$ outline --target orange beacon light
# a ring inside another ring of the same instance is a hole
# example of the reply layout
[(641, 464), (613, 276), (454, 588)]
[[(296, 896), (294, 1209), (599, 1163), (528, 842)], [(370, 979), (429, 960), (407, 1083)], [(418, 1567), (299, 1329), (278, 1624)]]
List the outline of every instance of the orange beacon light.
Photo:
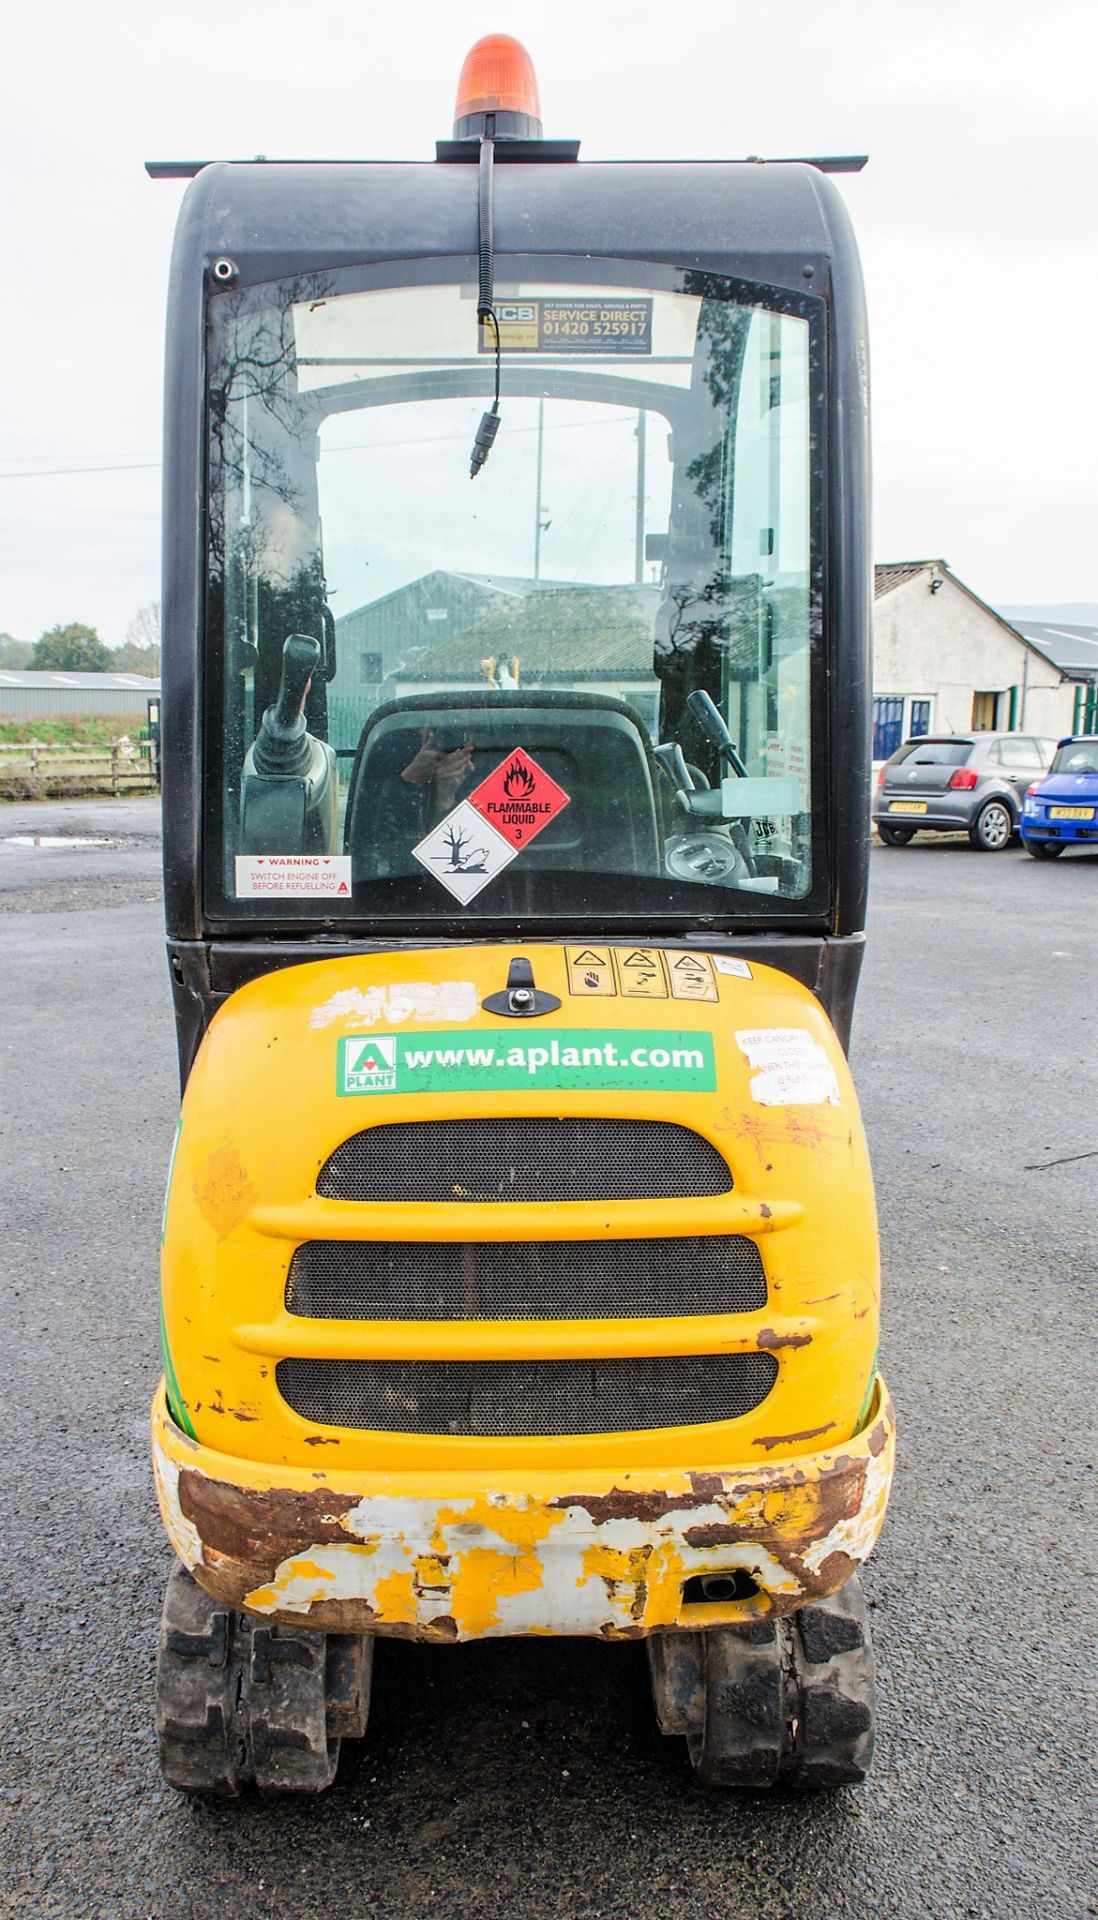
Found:
[(530, 56), (519, 42), (505, 34), (492, 34), (476, 42), (465, 58), (458, 83), (453, 134), (454, 140), (479, 137), (540, 139), (542, 135), (541, 109), (537, 82)]

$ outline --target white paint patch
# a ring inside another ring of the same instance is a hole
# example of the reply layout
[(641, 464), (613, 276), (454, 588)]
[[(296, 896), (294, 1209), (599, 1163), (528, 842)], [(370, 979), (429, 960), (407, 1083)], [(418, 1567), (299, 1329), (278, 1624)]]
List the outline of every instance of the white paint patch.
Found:
[(166, 1530), (179, 1558), (190, 1569), (203, 1564), (204, 1556), (202, 1541), (195, 1526), (182, 1512), (178, 1487), (180, 1466), (168, 1458), (155, 1436), (152, 1447), (154, 1474), (162, 1515)]
[(375, 986), (367, 989), (351, 988), (342, 990), (312, 1010), (309, 1020), (310, 1028), (323, 1028), (338, 1022), (350, 1029), (371, 1027), (379, 1022), (398, 1025), (408, 1021), (470, 1021), (480, 1011), (477, 990), (472, 981), (419, 982)]
[(859, 1563), (867, 1559), (875, 1544), (883, 1524), (894, 1467), (894, 1437), (890, 1435), (889, 1442), (877, 1456), (866, 1454), (866, 1475), (860, 1507), (853, 1516), (839, 1521), (824, 1538), (812, 1544), (803, 1554), (804, 1563), (810, 1571), (817, 1572), (832, 1552), (843, 1552)]
[(724, 975), (748, 979), (752, 978), (751, 968), (747, 962), (737, 957), (722, 955), (711, 955), (716, 972)]
[(798, 1104), (841, 1105), (841, 1095), (833, 1067), (823, 1046), (806, 1031), (798, 1028), (736, 1030), (735, 1040), (754, 1071), (750, 1081), (750, 1092), (755, 1103), (771, 1106)]
[(239, 856), (235, 858), (235, 894), (238, 899), (261, 897), (318, 897), (349, 898), (352, 890), (351, 855), (295, 855)]
[(60, 835), (14, 835), (6, 837), (6, 843), (19, 846), (69, 849), (74, 848), (115, 846), (117, 842), (109, 838), (64, 836)]

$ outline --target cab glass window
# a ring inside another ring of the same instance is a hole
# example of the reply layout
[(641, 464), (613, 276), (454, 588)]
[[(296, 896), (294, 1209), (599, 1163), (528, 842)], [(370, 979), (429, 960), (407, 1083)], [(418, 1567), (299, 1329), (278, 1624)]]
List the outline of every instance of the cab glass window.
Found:
[[(820, 532), (823, 337), (820, 302), (705, 276), (609, 267), (496, 260), (496, 323), (478, 321), (473, 262), (428, 263), (416, 285), (374, 285), (364, 270), (211, 297), (210, 523), (205, 898), (213, 917), (393, 921), (732, 921), (826, 905), (826, 778)], [(499, 373), (498, 434), (481, 472), (469, 478), (473, 442)]]

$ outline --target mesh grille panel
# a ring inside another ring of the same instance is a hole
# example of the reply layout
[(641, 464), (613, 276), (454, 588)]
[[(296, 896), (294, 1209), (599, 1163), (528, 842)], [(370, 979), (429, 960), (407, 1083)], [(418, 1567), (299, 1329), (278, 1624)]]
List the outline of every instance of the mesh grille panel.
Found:
[(711, 1143), (689, 1129), (674, 1123), (604, 1119), (513, 1117), (385, 1124), (352, 1136), (329, 1157), (316, 1181), (319, 1196), (354, 1201), (562, 1201), (705, 1196), (729, 1191), (733, 1185), (729, 1167)]
[(751, 1353), (719, 1356), (681, 1356), (557, 1362), (382, 1362), (294, 1359), (278, 1362), (277, 1388), (293, 1410), (310, 1422), (381, 1431), (498, 1437), (626, 1432), (726, 1421), (745, 1414), (763, 1401), (777, 1375), (777, 1362), (771, 1354)]
[(456, 1320), (658, 1317), (749, 1312), (765, 1306), (768, 1288), (756, 1243), (742, 1235), (656, 1239), (505, 1243), (405, 1243), (314, 1241), (296, 1248), (287, 1277), (285, 1304), (290, 1313), (311, 1318)]

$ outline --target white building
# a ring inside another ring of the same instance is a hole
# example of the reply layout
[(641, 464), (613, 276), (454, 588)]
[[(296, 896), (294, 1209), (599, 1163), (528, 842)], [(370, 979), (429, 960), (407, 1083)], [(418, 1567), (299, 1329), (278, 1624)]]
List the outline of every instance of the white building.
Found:
[(885, 760), (903, 740), (919, 734), (1000, 729), (1057, 737), (1073, 731), (1077, 692), (1067, 671), (963, 584), (941, 559), (877, 565), (875, 573), (873, 698), (874, 702), (873, 762)]

